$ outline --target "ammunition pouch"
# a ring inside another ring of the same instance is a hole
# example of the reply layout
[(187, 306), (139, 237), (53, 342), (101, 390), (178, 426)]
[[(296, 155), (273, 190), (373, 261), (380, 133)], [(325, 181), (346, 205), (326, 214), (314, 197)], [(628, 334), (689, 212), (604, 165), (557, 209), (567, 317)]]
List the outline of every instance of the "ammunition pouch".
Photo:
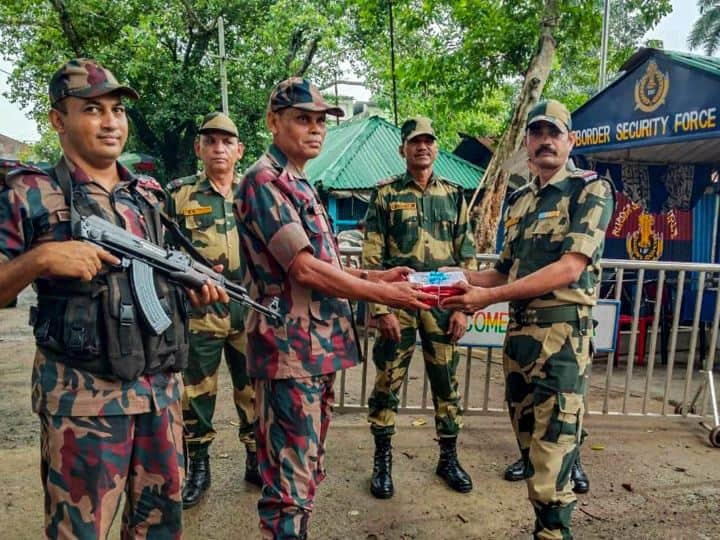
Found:
[(131, 381), (142, 375), (166, 371), (180, 371), (186, 367), (188, 352), (188, 307), (184, 290), (161, 276), (155, 276), (155, 283), (161, 305), (172, 323), (161, 335), (154, 335), (140, 316), (136, 298), (132, 290), (127, 272), (111, 272), (86, 283), (71, 281), (38, 281), (38, 307), (31, 309), (31, 320), (37, 345), (58, 355), (57, 360), (70, 367), (83, 370), (103, 378)]

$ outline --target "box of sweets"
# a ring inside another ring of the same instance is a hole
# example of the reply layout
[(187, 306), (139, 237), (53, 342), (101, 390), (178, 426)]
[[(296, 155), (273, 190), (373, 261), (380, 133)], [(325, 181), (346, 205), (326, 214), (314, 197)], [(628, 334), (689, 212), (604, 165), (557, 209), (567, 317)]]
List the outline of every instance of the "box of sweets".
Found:
[(430, 302), (432, 306), (438, 306), (440, 301), (445, 298), (463, 294), (463, 290), (452, 285), (460, 281), (465, 281), (464, 273), (460, 271), (443, 272), (439, 271), (433, 271), (429, 272), (415, 272), (408, 275), (408, 280), (412, 283), (420, 284), (422, 291), (433, 295), (436, 297), (434, 302)]

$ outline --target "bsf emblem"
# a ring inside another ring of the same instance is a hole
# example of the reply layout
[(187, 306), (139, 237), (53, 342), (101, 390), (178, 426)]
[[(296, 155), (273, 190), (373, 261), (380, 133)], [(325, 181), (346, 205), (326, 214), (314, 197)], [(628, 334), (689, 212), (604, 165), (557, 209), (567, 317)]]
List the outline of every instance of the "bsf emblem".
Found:
[(638, 229), (629, 235), (626, 240), (626, 246), (628, 254), (632, 259), (639, 260), (659, 260), (663, 252), (663, 234), (654, 231), (655, 218), (650, 214), (642, 212), (638, 219)]
[(652, 112), (665, 103), (665, 101), (669, 88), (669, 74), (659, 71), (656, 61), (649, 61), (645, 75), (641, 79), (636, 82), (634, 94), (636, 108), (646, 112)]

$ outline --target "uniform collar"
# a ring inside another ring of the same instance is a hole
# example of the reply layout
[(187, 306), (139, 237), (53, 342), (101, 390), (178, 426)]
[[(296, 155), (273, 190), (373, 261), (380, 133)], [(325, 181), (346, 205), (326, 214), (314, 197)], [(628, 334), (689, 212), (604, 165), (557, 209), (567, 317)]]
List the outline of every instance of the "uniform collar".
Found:
[[(86, 184), (96, 181), (88, 175), (82, 168), (74, 163), (67, 155), (63, 154), (63, 158), (72, 176), (74, 182), (78, 184)], [(116, 165), (121, 183), (136, 183), (138, 179), (130, 170), (125, 167), (118, 161), (116, 161)]]
[[(210, 179), (207, 175), (205, 171), (197, 172), (198, 191), (213, 192), (220, 194), (214, 183)], [(233, 188), (231, 188), (230, 193), (235, 191), (234, 187), (238, 185), (241, 179), (241, 178), (237, 172), (234, 172), (232, 183)]]
[(267, 156), (275, 168), (281, 171), (284, 170), (294, 179), (307, 179), (305, 172), (300, 170), (288, 160), (287, 156), (273, 143), (271, 143), (266, 153)]
[[(568, 160), (563, 168), (562, 166), (549, 180), (542, 189), (546, 189), (551, 187), (563, 191), (566, 189), (569, 179), (576, 170), (572, 161)], [(539, 176), (535, 176), (531, 184), (533, 192), (536, 193), (541, 190), (539, 183)]]
[[(400, 185), (404, 188), (412, 184), (419, 188), (420, 187), (417, 183), (413, 176), (407, 170), (403, 177)], [(439, 180), (439, 178), (433, 170), (432, 176), (428, 182), (426, 188), (430, 186)]]

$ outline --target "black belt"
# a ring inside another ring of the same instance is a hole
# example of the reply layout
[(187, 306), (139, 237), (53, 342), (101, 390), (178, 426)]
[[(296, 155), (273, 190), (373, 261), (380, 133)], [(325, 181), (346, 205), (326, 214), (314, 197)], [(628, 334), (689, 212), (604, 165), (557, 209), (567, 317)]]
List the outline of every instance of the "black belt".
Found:
[[(588, 306), (566, 305), (538, 308), (527, 308), (519, 310), (510, 307), (510, 321), (521, 326), (551, 324), (564, 322), (569, 323), (578, 322), (586, 320), (591, 327), (590, 309)], [(587, 315), (580, 312), (587, 310)]]

